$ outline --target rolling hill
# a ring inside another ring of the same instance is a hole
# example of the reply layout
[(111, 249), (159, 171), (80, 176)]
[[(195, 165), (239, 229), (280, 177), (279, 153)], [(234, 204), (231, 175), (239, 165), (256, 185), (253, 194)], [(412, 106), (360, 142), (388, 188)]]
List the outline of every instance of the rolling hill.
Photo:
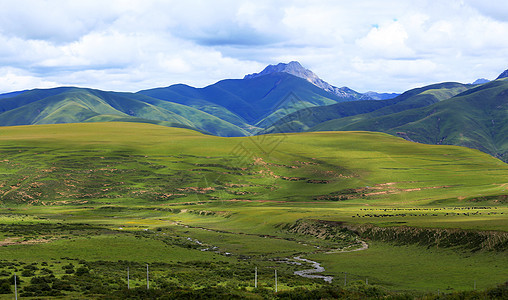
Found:
[(378, 100), (368, 100), (370, 95), (377, 99), (394, 96), (394, 94), (358, 93), (346, 87), (338, 88), (327, 83), (297, 62), (269, 66), (259, 73), (250, 74), (241, 79), (227, 79), (202, 88), (197, 88), (182, 84), (145, 90), (134, 93), (101, 91), (87, 88), (64, 87), (14, 92), (0, 95), (0, 126), (92, 122), (138, 122), (193, 129), (205, 133), (226, 137), (309, 131), (354, 131), (359, 130), (384, 132), (422, 143), (460, 145), (480, 150), (506, 161), (508, 148), (505, 136), (507, 123), (505, 72), (500, 75), (498, 80), (478, 85), (449, 82), (434, 84), (410, 90), (392, 99)]
[(141, 122), (176, 127), (190, 128), (195, 130), (223, 136), (242, 136), (248, 134), (245, 130), (216, 117), (193, 108), (178, 104), (154, 99), (148, 99), (153, 103), (146, 102), (146, 97), (130, 93), (123, 93), (107, 92), (90, 89), (67, 87), (60, 88), (28, 91), (12, 97), (1, 99), (0, 104), (0, 125), (5, 126), (67, 123), (115, 121)]
[(477, 86), (453, 97), (424, 107), (416, 108), (390, 114), (357, 118), (351, 117), (327, 121), (308, 129), (312, 131), (335, 130), (364, 130), (386, 132), (394, 135), (398, 135), (412, 141), (431, 144), (441, 144), (458, 145), (480, 150), (508, 162), (508, 80), (501, 79)]
[(255, 133), (277, 121), (281, 117), (305, 107), (319, 106), (359, 99), (363, 95), (345, 87), (340, 89), (340, 94), (324, 90), (324, 86), (319, 86), (305, 78), (301, 78), (301, 74), (312, 74), (322, 85), (331, 86), (297, 63), (293, 62), (287, 65), (292, 68), (280, 70), (277, 69), (235, 80), (223, 80), (203, 88), (196, 88), (181, 84), (141, 91), (136, 93), (109, 92), (86, 88), (64, 87), (49, 89), (37, 89), (0, 95), (0, 126), (107, 121), (123, 121), (151, 123), (169, 126), (189, 128), (219, 136), (243, 136)]
[(263, 133), (288, 132), (296, 132), (309, 130), (313, 127), (324, 122), (329, 121), (338, 128), (342, 128), (338, 124), (344, 124), (348, 125), (352, 123), (371, 119), (379, 116), (388, 115), (410, 109), (422, 107), (447, 99), (466, 90), (472, 86), (458, 83), (440, 83), (410, 90), (393, 99), (385, 100), (370, 100), (338, 103), (332, 105), (316, 107), (310, 107), (293, 113), (280, 119), (270, 127), (264, 130)]
[[(282, 135), (278, 134), (268, 135), (256, 140), (252, 137), (220, 138), (185, 129), (157, 126), (150, 124), (109, 122), (103, 123), (60, 124), (4, 127), (0, 135), (0, 147), (4, 160), (0, 162), (0, 169), (4, 174), (0, 181), (0, 202), (5, 203), (20, 203), (88, 200), (99, 203), (165, 203), (195, 201), (235, 200), (242, 199), (252, 201), (274, 200), (288, 202), (314, 201), (328, 203), (344, 202), (349, 203), (367, 202), (400, 205), (401, 199), (424, 205), (436, 201), (458, 202), (465, 194), (469, 200), (478, 195), (500, 197), (506, 194), (503, 187), (508, 166), (486, 154), (465, 147), (428, 145), (410, 142), (384, 133), (366, 132), (313, 132)], [(451, 176), (458, 173), (464, 174), (459, 178)]]
[[(414, 143), (384, 133), (368, 132), (316, 132), (225, 138), (202, 134), (192, 130), (137, 123), (106, 122), (3, 127), (0, 133), (0, 229), (1, 280), (12, 282), (12, 273), (22, 284), (16, 287), (22, 297), (97, 298), (127, 299), (132, 298), (229, 298), (236, 293), (252, 299), (315, 299), (318, 291), (339, 291), (336, 298), (361, 299), (386, 295), (408, 299), (452, 289), (459, 298), (472, 289), (471, 273), (477, 289), (470, 294), (478, 297), (478, 289), (491, 289), (507, 280), (506, 190), (508, 165), (480, 151), (454, 146), (439, 146)], [(321, 278), (307, 278), (296, 273), (314, 268), (315, 264), (321, 264)], [(12, 284), (7, 284), (5, 298), (14, 299)], [(274, 269), (280, 281), (278, 293), (274, 289)], [(254, 269), (258, 272), (258, 288), (254, 287)], [(366, 292), (358, 295), (359, 281)]]

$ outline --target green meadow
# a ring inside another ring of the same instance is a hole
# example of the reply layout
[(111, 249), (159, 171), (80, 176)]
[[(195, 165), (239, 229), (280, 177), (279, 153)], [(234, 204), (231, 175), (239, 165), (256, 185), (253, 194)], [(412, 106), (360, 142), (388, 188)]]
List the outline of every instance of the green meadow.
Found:
[[(18, 291), (22, 296), (109, 298), (207, 295), (255, 298), (293, 297), (312, 291), (361, 298), (402, 294), (412, 297), (432, 297), (438, 293), (454, 293), (492, 290), (508, 280), (508, 191), (508, 164), (479, 151), (455, 146), (436, 146), (414, 143), (382, 133), (362, 132), (321, 132), (230, 138), (210, 136), (188, 130), (147, 124), (117, 122), (3, 127), (0, 131), (0, 292), (9, 300), (14, 290), (12, 275), (16, 274), (22, 281)], [(317, 275), (333, 276), (332, 282), (299, 276), (293, 272), (313, 268), (311, 264), (295, 260), (297, 256), (320, 263), (325, 270)], [(150, 291), (146, 291), (146, 266), (151, 270)], [(258, 288), (254, 288), (254, 268), (258, 270)], [(127, 289), (127, 268), (130, 273), (131, 290)], [(274, 285), (275, 269), (278, 275), (277, 294)]]

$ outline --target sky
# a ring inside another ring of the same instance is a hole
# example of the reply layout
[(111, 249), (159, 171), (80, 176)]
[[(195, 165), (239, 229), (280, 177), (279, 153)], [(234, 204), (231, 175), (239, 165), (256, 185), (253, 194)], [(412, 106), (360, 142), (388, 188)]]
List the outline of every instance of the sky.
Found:
[(508, 0), (410, 0), (385, 0), (247, 1), (99, 0), (74, 1), (46, 0), (0, 0), (0, 93), (36, 88), (45, 88), (66, 85), (118, 91), (135, 91), (180, 83), (202, 87), (227, 78), (242, 78), (246, 74), (259, 72), (267, 65), (296, 60), (326, 81), (338, 87), (347, 86), (358, 91), (399, 92), (433, 83), (448, 81), (469, 83), (479, 78), (494, 79), (508, 67)]

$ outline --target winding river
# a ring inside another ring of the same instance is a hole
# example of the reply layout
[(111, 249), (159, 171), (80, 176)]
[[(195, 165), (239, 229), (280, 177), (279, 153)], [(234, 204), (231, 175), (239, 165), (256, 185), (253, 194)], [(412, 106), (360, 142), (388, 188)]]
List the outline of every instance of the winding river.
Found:
[(298, 256), (293, 259), (298, 260), (304, 262), (311, 263), (314, 268), (312, 269), (308, 269), (297, 271), (294, 272), (294, 274), (302, 277), (309, 278), (315, 278), (322, 279), (326, 282), (332, 283), (333, 277), (334, 276), (316, 275), (313, 273), (320, 273), (325, 271), (325, 268), (321, 266), (318, 262), (307, 259), (302, 258)]
[[(292, 259), (294, 264), (301, 264), (295, 261), (298, 261), (312, 264), (313, 269), (307, 269), (293, 272), (295, 276), (296, 275), (307, 278), (313, 278), (322, 279), (326, 282), (332, 283), (333, 276), (319, 275), (314, 273), (320, 273), (325, 272), (325, 268), (318, 262), (303, 258), (297, 256)], [(360, 251), (368, 249), (368, 244), (360, 239), (361, 247), (350, 250), (348, 248), (344, 249), (338, 249), (334, 251), (326, 252), (330, 254), (333, 253), (340, 253), (349, 252)], [(184, 225), (179, 223), (174, 223), (179, 226), (190, 227), (210, 231), (227, 233), (234, 234), (236, 233), (215, 230), (201, 227), (193, 227), (188, 225)], [(225, 255), (231, 255), (231, 253), (225, 252), (224, 253), (220, 252), (216, 246), (212, 246), (209, 248), (201, 249), (201, 251), (213, 251), (217, 253), (221, 253)], [(196, 239), (186, 238), (190, 241), (195, 243), (199, 245), (203, 245), (203, 243)], [(286, 263), (291, 263), (291, 259), (287, 259)]]

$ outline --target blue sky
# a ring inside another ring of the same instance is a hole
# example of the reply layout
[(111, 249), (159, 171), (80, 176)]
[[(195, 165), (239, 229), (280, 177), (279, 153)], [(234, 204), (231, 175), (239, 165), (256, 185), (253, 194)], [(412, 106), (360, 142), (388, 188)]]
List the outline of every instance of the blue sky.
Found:
[(245, 74), (261, 71), (266, 65), (297, 60), (326, 81), (337, 86), (347, 86), (358, 91), (398, 92), (428, 84), (446, 81), (471, 82), (480, 77), (492, 79), (508, 67), (508, 1), (487, 0), (407, 1), (350, 0), (344, 1), (180, 1), (120, 0), (114, 1), (0, 0), (0, 92), (65, 85), (82, 86), (108, 90), (131, 91), (180, 83), (201, 87), (225, 78), (242, 78)]

